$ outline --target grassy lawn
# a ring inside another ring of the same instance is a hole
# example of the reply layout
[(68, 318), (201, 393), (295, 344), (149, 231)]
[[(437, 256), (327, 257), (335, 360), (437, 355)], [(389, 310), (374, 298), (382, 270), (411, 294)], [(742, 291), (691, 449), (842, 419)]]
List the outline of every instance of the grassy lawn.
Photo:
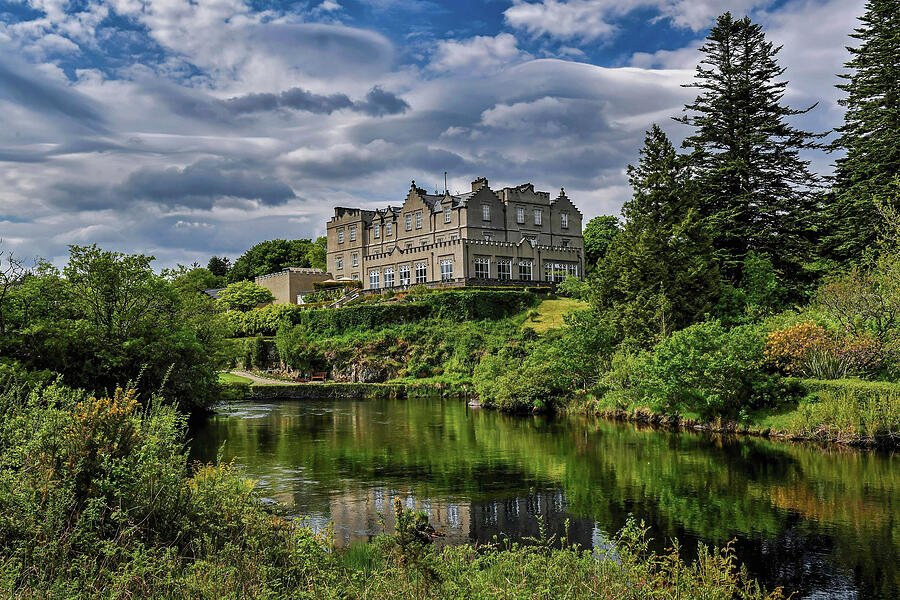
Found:
[(545, 332), (551, 329), (559, 328), (564, 326), (563, 316), (568, 313), (576, 310), (589, 308), (587, 304), (579, 300), (567, 298), (561, 298), (554, 300), (543, 300), (537, 308), (539, 315), (535, 321), (528, 319), (524, 322), (524, 326), (531, 327), (539, 333)]
[(230, 373), (219, 373), (218, 377), (219, 383), (226, 384), (251, 384), (252, 380), (248, 378), (240, 376)]

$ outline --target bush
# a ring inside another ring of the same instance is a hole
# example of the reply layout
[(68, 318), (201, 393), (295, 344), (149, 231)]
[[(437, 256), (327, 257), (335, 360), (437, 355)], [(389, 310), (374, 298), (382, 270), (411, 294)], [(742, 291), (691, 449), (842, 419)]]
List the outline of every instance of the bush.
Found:
[(422, 300), (430, 309), (430, 314), (434, 317), (461, 320), (500, 319), (518, 312), (536, 304), (536, 297), (531, 292), (517, 291), (456, 290), (430, 294)]
[(817, 324), (810, 321), (797, 324), (789, 328), (772, 331), (768, 334), (765, 349), (766, 361), (786, 374), (797, 373), (802, 367), (807, 354), (815, 347), (828, 348), (831, 344), (824, 328)]
[(275, 299), (270, 290), (259, 285), (252, 281), (244, 280), (229, 284), (229, 285), (218, 293), (217, 305), (224, 310), (233, 310), (245, 312), (257, 307), (260, 304), (271, 302)]
[(549, 412), (555, 409), (557, 402), (566, 395), (567, 389), (559, 385), (556, 375), (545, 368), (540, 366), (526, 366), (515, 369), (508, 370), (495, 381), (489, 394), (484, 396), (479, 392), (480, 397), (485, 406), (493, 407), (505, 412)]
[(654, 347), (637, 366), (638, 388), (651, 402), (651, 408), (662, 412), (683, 411), (698, 412), (705, 418), (718, 417), (735, 418), (742, 409), (747, 411), (774, 403), (788, 393), (784, 385), (774, 376), (765, 372), (765, 337), (760, 327), (743, 325), (727, 330), (717, 320), (695, 324), (678, 332)]

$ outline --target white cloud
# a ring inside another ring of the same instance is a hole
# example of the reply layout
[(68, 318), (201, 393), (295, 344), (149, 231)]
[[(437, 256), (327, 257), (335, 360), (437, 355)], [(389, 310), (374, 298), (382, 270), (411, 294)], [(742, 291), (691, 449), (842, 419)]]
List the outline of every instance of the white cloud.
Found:
[(493, 69), (521, 59), (527, 56), (518, 48), (516, 38), (508, 33), (502, 33), (493, 37), (489, 36), (478, 36), (464, 40), (440, 41), (430, 64), (433, 68), (442, 71), (457, 71), (469, 69)]

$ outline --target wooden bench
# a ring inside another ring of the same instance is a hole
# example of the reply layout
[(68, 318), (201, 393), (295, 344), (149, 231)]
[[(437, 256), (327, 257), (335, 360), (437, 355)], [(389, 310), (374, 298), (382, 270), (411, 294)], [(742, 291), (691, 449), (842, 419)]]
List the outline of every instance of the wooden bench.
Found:
[(309, 381), (316, 382), (325, 382), (327, 377), (327, 372), (314, 372), (311, 377)]

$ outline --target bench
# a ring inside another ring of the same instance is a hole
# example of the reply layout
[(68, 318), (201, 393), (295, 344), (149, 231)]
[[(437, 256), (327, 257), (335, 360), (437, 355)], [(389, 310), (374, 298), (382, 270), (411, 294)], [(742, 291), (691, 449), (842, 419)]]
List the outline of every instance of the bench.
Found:
[(311, 377), (309, 381), (316, 382), (325, 382), (327, 377), (327, 372), (314, 372)]

